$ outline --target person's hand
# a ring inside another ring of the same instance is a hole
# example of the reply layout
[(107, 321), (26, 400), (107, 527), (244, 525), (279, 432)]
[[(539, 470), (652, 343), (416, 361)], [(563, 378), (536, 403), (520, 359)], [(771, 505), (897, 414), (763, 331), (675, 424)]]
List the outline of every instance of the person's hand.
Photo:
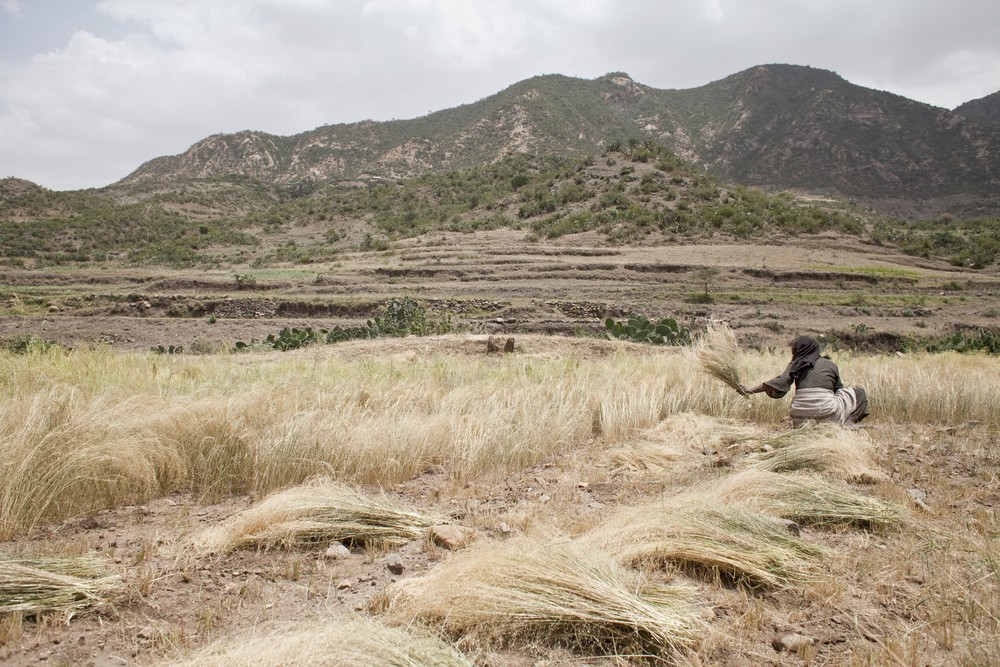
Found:
[(752, 394), (745, 385), (741, 384), (737, 387), (737, 391), (741, 396), (748, 397)]

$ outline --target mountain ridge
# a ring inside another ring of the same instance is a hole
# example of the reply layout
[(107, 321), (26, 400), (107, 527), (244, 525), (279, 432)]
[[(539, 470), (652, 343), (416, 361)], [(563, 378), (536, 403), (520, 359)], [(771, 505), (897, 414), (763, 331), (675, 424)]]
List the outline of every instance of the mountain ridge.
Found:
[(241, 175), (278, 185), (411, 177), (440, 170), (468, 168), (493, 162), (513, 153), (554, 154), (575, 157), (599, 154), (605, 145), (618, 141), (653, 139), (720, 178), (756, 187), (813, 191), (859, 200), (887, 210), (908, 208), (936, 213), (963, 208), (998, 208), (996, 192), (1000, 179), (1000, 93), (969, 102), (952, 111), (850, 83), (832, 71), (797, 65), (760, 65), (693, 89), (657, 89), (640, 83), (620, 71), (589, 80), (553, 74), (528, 78), (478, 101), (408, 120), (368, 121), (323, 126), (294, 135), (280, 136), (252, 130), (208, 136), (179, 155), (153, 158), (114, 185), (128, 186), (160, 180)]

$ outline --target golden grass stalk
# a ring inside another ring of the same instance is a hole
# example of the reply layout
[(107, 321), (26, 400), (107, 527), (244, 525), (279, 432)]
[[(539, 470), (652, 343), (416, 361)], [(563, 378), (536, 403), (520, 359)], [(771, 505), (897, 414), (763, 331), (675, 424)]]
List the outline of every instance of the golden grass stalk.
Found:
[(692, 646), (702, 625), (688, 601), (688, 589), (652, 583), (636, 572), (621, 567), (601, 551), (570, 541), (549, 542), (523, 537), (503, 543), (481, 543), (459, 553), (421, 577), (400, 581), (387, 590), (380, 602), (392, 617), (403, 622), (420, 622), (438, 627), (451, 637), (496, 646), (518, 640), (536, 641), (609, 655), (640, 655), (664, 659)]
[(800, 523), (821, 526), (852, 525), (879, 530), (892, 529), (907, 521), (909, 516), (905, 508), (895, 503), (858, 492), (843, 482), (827, 480), (815, 474), (794, 473), (782, 474), (761, 470), (748, 469), (722, 478), (684, 493), (682, 497), (698, 497), (708, 494), (726, 503), (742, 504), (765, 513), (793, 520)]
[(635, 568), (650, 564), (661, 566), (672, 564), (699, 574), (719, 574), (730, 581), (752, 587), (778, 586), (815, 577), (817, 561), (823, 554), (822, 549), (793, 535), (780, 523), (756, 511), (704, 498), (694, 501), (658, 503), (623, 509), (584, 536), (582, 540), (610, 553), (621, 563)]
[(91, 558), (82, 557), (65, 559), (18, 559), (0, 554), (0, 615), (20, 613), (30, 617), (48, 613), (59, 613), (71, 617), (77, 613), (104, 605), (124, 591), (124, 585), (119, 576), (109, 574), (100, 562)]
[(702, 336), (696, 349), (696, 354), (702, 368), (705, 373), (732, 388), (738, 390), (742, 383), (740, 368), (741, 353), (732, 329), (724, 321), (711, 321)]
[(369, 496), (329, 479), (321, 479), (271, 495), (220, 526), (207, 530), (194, 540), (196, 550), (203, 553), (223, 553), (242, 548), (296, 548), (334, 541), (375, 546), (397, 546), (424, 535), (426, 528), (441, 520), (399, 506), (386, 499)]
[(356, 617), (348, 619), (332, 618), (268, 626), (219, 640), (181, 661), (166, 663), (174, 667), (276, 667), (288, 665), (321, 665), (335, 667), (471, 667), (472, 663), (453, 647), (429, 634), (413, 630), (391, 628), (373, 620)]

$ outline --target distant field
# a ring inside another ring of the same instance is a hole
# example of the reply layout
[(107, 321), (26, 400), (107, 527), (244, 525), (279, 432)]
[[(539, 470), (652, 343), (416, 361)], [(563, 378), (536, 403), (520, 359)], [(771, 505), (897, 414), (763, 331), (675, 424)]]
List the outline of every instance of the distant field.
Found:
[(109, 344), (116, 348), (146, 350), (159, 345), (198, 350), (232, 348), (236, 341), (261, 340), (287, 326), (327, 328), (361, 324), (379, 314), (386, 301), (408, 297), (420, 301), (434, 316), (449, 317), (457, 332), (503, 335), (545, 333), (574, 336), (602, 335), (604, 318), (641, 314), (651, 317), (673, 317), (697, 328), (712, 317), (728, 321), (747, 347), (783, 346), (798, 333), (821, 335), (843, 346), (883, 351), (907, 351), (922, 343), (1000, 326), (996, 296), (1000, 289), (1000, 277), (994, 269), (957, 269), (946, 262), (925, 260), (837, 235), (819, 235), (764, 243), (697, 243), (608, 247), (596, 236), (581, 235), (549, 242), (529, 241), (523, 231), (498, 230), (473, 234), (437, 234), (395, 242), (388, 250), (345, 252), (333, 263), (224, 270), (133, 269), (84, 267), (41, 270), (10, 269), (0, 273), (0, 341), (32, 336), (69, 345)]

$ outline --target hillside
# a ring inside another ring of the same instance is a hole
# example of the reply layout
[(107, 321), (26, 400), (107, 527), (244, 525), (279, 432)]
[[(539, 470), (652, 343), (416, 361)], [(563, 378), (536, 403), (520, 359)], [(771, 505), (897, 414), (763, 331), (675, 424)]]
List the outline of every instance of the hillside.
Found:
[(158, 181), (91, 191), (57, 193), (14, 179), (0, 180), (0, 241), (8, 266), (38, 268), (70, 263), (113, 262), (122, 266), (219, 267), (249, 265), (306, 264), (333, 261), (344, 251), (386, 249), (394, 242), (437, 232), (473, 233), (504, 228), (520, 231), (534, 241), (590, 233), (603, 245), (657, 245), (698, 242), (710, 239), (789, 243), (794, 236), (834, 232), (897, 248), (915, 256), (947, 260), (956, 266), (978, 269), (993, 265), (1000, 250), (1000, 229), (992, 217), (907, 223), (839, 202), (726, 184), (653, 141), (623, 143), (611, 143), (600, 156), (571, 159), (512, 154), (484, 167), (434, 172), (409, 178), (271, 185), (243, 176)]
[(968, 119), (984, 125), (990, 125), (995, 126), (1000, 125), (1000, 91), (979, 99), (970, 101), (963, 104), (956, 108), (954, 112)]
[(925, 217), (948, 211), (960, 215), (980, 215), (996, 211), (1000, 203), (995, 193), (1000, 182), (1000, 137), (990, 119), (996, 117), (988, 97), (951, 111), (851, 84), (832, 72), (801, 66), (771, 65), (757, 67), (691, 90), (660, 90), (644, 86), (621, 72), (590, 80), (551, 75), (527, 79), (483, 100), (416, 119), (331, 125), (286, 138), (253, 131), (207, 137), (181, 155), (155, 158), (118, 183), (121, 187), (161, 181), (242, 175), (279, 185), (410, 177), (433, 172), (478, 167), (517, 153), (577, 157), (598, 155), (609, 142), (653, 139), (724, 180), (774, 189), (798, 189), (857, 199), (894, 214)]

